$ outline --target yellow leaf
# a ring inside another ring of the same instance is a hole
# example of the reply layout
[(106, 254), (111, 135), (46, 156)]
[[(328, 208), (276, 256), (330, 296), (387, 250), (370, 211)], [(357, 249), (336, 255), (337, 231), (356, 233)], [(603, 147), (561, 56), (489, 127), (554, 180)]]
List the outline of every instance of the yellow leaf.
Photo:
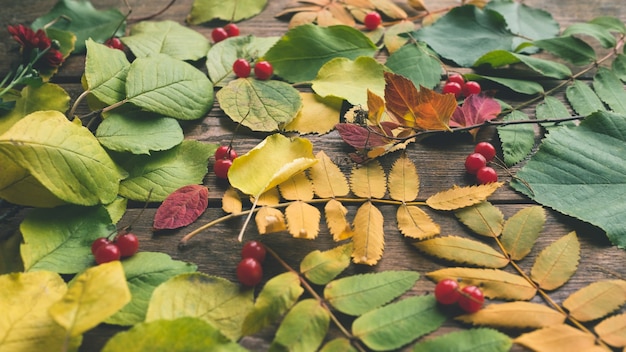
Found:
[(553, 243), (543, 250), (538, 256), (531, 270), (531, 278), (542, 288), (546, 290), (553, 290), (565, 284), (575, 272), (577, 268), (580, 256), (580, 245), (575, 232), (571, 232)]
[(405, 237), (413, 238), (421, 240), (436, 236), (440, 233), (440, 226), (436, 223), (421, 209), (415, 206), (408, 206), (404, 204), (398, 207), (397, 214), (398, 228)]
[(342, 100), (333, 97), (327, 98), (323, 98), (316, 94), (301, 91), (300, 95), (302, 99), (302, 108), (295, 118), (283, 128), (287, 131), (296, 131), (302, 134), (314, 133), (323, 134), (332, 130), (339, 121)]
[(26, 169), (22, 167), (13, 160), (8, 159), (4, 159), (2, 163), (2, 172), (0, 172), (0, 198), (15, 204), (28, 206), (41, 207), (54, 207), (66, 203), (57, 197), (40, 182)]
[(352, 191), (357, 197), (366, 198), (383, 198), (386, 192), (386, 176), (384, 171), (378, 160), (373, 160), (364, 165), (357, 165), (353, 167), (351, 175), (350, 184)]
[(384, 248), (383, 215), (369, 200), (359, 207), (355, 216), (353, 225), (354, 227), (354, 233), (353, 238), (354, 250), (352, 254), (353, 261), (358, 264), (363, 264), (374, 265), (379, 261), (382, 256)]
[(400, 7), (390, 0), (369, 0), (376, 8), (378, 10), (383, 13), (388, 17), (395, 19), (406, 19), (408, 16), (406, 12)]
[(71, 337), (75, 337), (95, 327), (130, 302), (131, 296), (122, 266), (120, 261), (114, 261), (89, 268), (75, 279), (62, 299), (50, 307), (49, 313), (58, 324), (65, 328)]
[(476, 234), (488, 237), (498, 237), (502, 232), (504, 220), (504, 216), (500, 210), (489, 202), (484, 201), (475, 205), (457, 210), (455, 213), (456, 217), (464, 224), (470, 228)]
[(598, 347), (595, 344), (595, 335), (585, 332), (568, 325), (562, 324), (544, 328), (523, 334), (513, 341), (534, 351), (545, 352), (596, 351)]
[(282, 183), (278, 185), (278, 187), (283, 198), (287, 200), (295, 200), (308, 201), (313, 199), (313, 189), (312, 182), (309, 180), (304, 171), (296, 174), (287, 180)]
[(472, 285), (479, 286), (483, 291), (484, 297), (511, 300), (531, 300), (536, 294), (537, 289), (525, 279), (519, 275), (515, 275), (499, 269), (488, 269), (451, 267), (453, 268), (446, 268), (431, 272), (426, 274), (427, 277), (438, 282), (439, 281), (448, 278), (454, 278), (462, 282), (466, 285)]
[(543, 304), (528, 302), (510, 302), (499, 304), (491, 304), (473, 314), (467, 314), (456, 317), (457, 320), (476, 325), (486, 325), (491, 327), (504, 328), (539, 328), (562, 324), (565, 322), (565, 315)]
[(414, 9), (418, 11), (426, 11), (426, 7), (423, 1), (424, 0), (408, 0), (408, 4)]
[(385, 47), (390, 54), (391, 54), (398, 50), (406, 44), (410, 39), (401, 34), (415, 30), (416, 26), (414, 22), (409, 20), (403, 20), (398, 23), (386, 28), (384, 38), (383, 38)]
[(289, 232), (294, 238), (315, 239), (319, 232), (319, 225), (321, 216), (319, 210), (315, 207), (307, 203), (300, 201), (296, 201), (285, 208), (285, 215), (287, 219), (287, 223)]
[[(280, 203), (280, 195), (278, 189), (279, 188), (274, 187), (266, 191), (258, 197), (257, 205), (264, 206), (271, 206), (276, 205)], [(254, 197), (251, 197), (250, 201), (254, 203)]]
[(242, 202), (238, 192), (233, 188), (229, 187), (225, 192), (222, 198), (222, 208), (226, 213), (230, 213), (235, 214), (241, 213), (242, 209)]
[(419, 190), (419, 176), (414, 163), (407, 157), (406, 153), (403, 153), (396, 161), (393, 165), (390, 172), (388, 181), (390, 197), (395, 200), (406, 202), (412, 201), (417, 198)]
[(259, 209), (255, 217), (255, 221), (259, 234), (265, 234), (278, 232), (283, 231), (287, 229), (283, 213), (277, 209), (265, 206)]
[(489, 246), (481, 242), (467, 238), (455, 236), (447, 236), (445, 237), (439, 237), (415, 243), (414, 245), (420, 250), (430, 255), (451, 261), (461, 263), (467, 263), (473, 265), (490, 268), (500, 268), (505, 266), (510, 262), (506, 257)]
[(426, 203), (432, 208), (436, 210), (454, 210), (473, 205), (482, 202), (504, 184), (501, 182), (488, 183), (490, 184), (471, 186), (461, 187), (455, 186), (448, 190), (437, 193), (426, 200)]
[(622, 280), (607, 280), (595, 282), (582, 288), (572, 294), (563, 302), (563, 306), (568, 310), (571, 316), (580, 321), (588, 321), (601, 318), (618, 309), (626, 302), (626, 281)]
[(626, 312), (618, 315), (610, 317), (604, 320), (597, 324), (594, 328), (595, 331), (602, 340), (612, 346), (619, 347), (626, 347)]
[(349, 238), (353, 236), (353, 231), (349, 223), (346, 218), (346, 215), (348, 211), (339, 201), (332, 199), (326, 203), (324, 210), (326, 222), (330, 232), (332, 234), (334, 241), (340, 241)]
[(315, 155), (318, 162), (309, 169), (309, 176), (312, 181), (315, 194), (322, 198), (329, 198), (348, 195), (349, 191), (349, 186), (345, 176), (334, 162), (322, 151), (320, 151)]
[(545, 223), (546, 217), (543, 207), (539, 206), (530, 206), (519, 211), (511, 217), (505, 222), (501, 238), (501, 242), (513, 260), (520, 260), (529, 254)]

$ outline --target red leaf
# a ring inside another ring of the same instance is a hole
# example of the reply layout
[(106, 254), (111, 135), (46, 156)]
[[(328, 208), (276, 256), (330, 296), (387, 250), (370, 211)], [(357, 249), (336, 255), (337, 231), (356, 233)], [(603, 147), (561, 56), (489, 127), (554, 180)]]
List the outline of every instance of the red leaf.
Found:
[(338, 123), (335, 127), (344, 141), (348, 144), (359, 150), (368, 149), (373, 147), (386, 145), (390, 142), (385, 138), (377, 133), (374, 133), (367, 128), (358, 125), (347, 123)]
[(156, 212), (153, 225), (155, 230), (174, 229), (188, 225), (194, 222), (206, 209), (208, 205), (208, 188), (200, 185), (188, 185), (180, 188), (170, 194), (159, 207)]
[(457, 107), (451, 118), (450, 123), (450, 127), (462, 127), (475, 125), (484, 123), (486, 121), (494, 119), (501, 113), (501, 105), (495, 100), (491, 98), (479, 95), (470, 95), (464, 102), (461, 107)]

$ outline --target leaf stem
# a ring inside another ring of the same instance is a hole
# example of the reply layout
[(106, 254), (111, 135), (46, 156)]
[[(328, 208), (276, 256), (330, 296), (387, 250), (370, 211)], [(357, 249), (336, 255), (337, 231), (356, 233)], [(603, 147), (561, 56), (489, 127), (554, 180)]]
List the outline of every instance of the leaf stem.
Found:
[(74, 115), (78, 105), (82, 102), (82, 101), (91, 91), (87, 89), (88, 90), (86, 90), (78, 96), (73, 105), (68, 115), (69, 118), (72, 118)]

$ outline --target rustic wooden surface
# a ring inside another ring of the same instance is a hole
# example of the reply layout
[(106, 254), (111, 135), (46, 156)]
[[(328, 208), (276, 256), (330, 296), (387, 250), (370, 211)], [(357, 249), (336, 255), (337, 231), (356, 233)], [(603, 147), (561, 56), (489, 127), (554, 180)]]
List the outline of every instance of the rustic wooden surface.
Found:
[[(141, 242), (141, 250), (166, 252), (176, 259), (197, 263), (199, 271), (236, 281), (235, 267), (238, 262), (241, 245), (236, 238), (244, 219), (238, 219), (217, 225), (192, 239), (183, 251), (178, 248), (178, 242), (183, 235), (208, 222), (224, 215), (220, 207), (220, 199), (226, 186), (209, 173), (205, 181), (210, 190), (209, 210), (195, 223), (184, 229), (163, 234), (152, 233), (151, 225), (155, 209), (149, 207), (133, 227)], [(539, 250), (573, 230), (578, 231), (582, 252), (578, 271), (566, 285), (550, 294), (559, 303), (575, 290), (598, 280), (626, 276), (626, 252), (611, 246), (601, 230), (549, 210), (547, 222), (532, 254), (520, 262), (521, 266), (529, 269)], [(410, 145), (407, 153), (417, 166), (421, 181), (420, 200), (454, 185), (466, 185), (472, 181), (465, 176), (463, 160), (474, 146), (469, 138), (436, 137), (422, 143)], [(385, 234), (386, 246), (383, 258), (376, 267), (351, 266), (347, 273), (407, 269), (424, 273), (444, 267), (446, 263), (421, 255), (398, 231), (395, 224), (395, 207), (381, 205), (380, 209), (385, 216)], [(585, 21), (601, 15), (615, 16), (626, 22), (626, 8), (621, 0), (527, 0), (526, 4), (549, 11), (563, 28), (571, 23)], [(296, 267), (305, 254), (315, 249), (327, 249), (335, 246), (323, 223), (320, 236), (314, 241), (291, 239), (287, 233), (272, 234), (262, 237), (262, 241), (279, 253), (289, 264)], [(206, 118), (199, 122), (188, 124), (185, 128), (186, 138), (227, 145), (233, 135), (235, 125), (225, 116), (216, 104)], [(8, 24), (24, 23), (28, 24), (51, 8), (57, 0), (3, 0), (0, 23), (3, 32)], [(239, 24), (242, 35), (273, 36), (285, 33), (288, 22), (273, 17), (290, 1), (286, 0), (272, 0), (260, 15)], [(315, 152), (322, 149), (347, 172), (352, 167), (346, 153), (351, 150), (340, 139), (336, 131), (322, 136), (308, 136), (314, 144)], [(83, 91), (79, 83), (84, 67), (84, 57), (74, 56), (67, 61), (53, 81), (60, 84), (75, 98)], [(491, 202), (500, 207), (506, 217), (529, 205), (530, 201), (505, 186), (490, 198)], [(123, 329), (115, 326), (101, 326), (86, 334), (81, 351), (98, 351), (110, 336)], [(3, 76), (17, 57), (15, 53), (16, 45), (6, 34), (0, 37), (0, 72)], [(444, 235), (465, 234), (465, 230), (451, 214), (429, 211), (430, 215), (440, 224)], [(243, 154), (256, 145), (265, 135), (241, 130), (234, 136), (234, 149)], [(178, 0), (171, 8), (154, 20), (173, 20), (182, 23), (191, 8), (192, 0)], [(133, 10), (132, 17), (140, 17), (154, 13), (170, 0), (137, 1), (129, 0)], [(272, 335), (271, 329), (254, 336), (243, 338), (242, 345), (255, 350), (266, 350)], [(434, 284), (423, 277), (407, 295), (417, 295), (432, 292)], [(120, 0), (91, 0), (97, 8), (117, 7), (125, 11), (124, 3)], [(284, 271), (271, 257), (265, 265), (265, 277), (269, 278)], [(425, 0), (432, 10), (458, 4), (456, 0)], [(0, 236), (12, 231), (28, 209), (16, 214), (12, 222), (0, 232)], [(140, 206), (135, 205), (120, 222), (122, 226), (129, 223), (137, 214)], [(437, 334), (464, 327), (450, 320)], [(496, 142), (494, 130), (481, 132), (479, 139)], [(209, 38), (212, 25), (192, 27)], [(247, 239), (258, 238), (256, 230), (251, 226), (245, 235)], [(509, 177), (504, 171), (498, 170), (501, 180), (508, 181)], [(86, 113), (86, 107), (80, 107), (78, 113)], [(389, 166), (390, 160), (383, 160), (384, 166)], [(357, 207), (349, 206), (349, 210), (353, 213)]]

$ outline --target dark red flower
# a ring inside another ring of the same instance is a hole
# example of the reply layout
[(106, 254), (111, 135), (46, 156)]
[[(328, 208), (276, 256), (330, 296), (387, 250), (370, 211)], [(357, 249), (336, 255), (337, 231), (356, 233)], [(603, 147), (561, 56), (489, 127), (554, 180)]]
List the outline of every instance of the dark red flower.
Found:
[(21, 24), (14, 26), (8, 26), (8, 32), (12, 35), (13, 39), (17, 41), (22, 47), (24, 51), (29, 51), (36, 48), (40, 50), (44, 50), (51, 46), (51, 42), (44, 31), (40, 29), (35, 32), (32, 29)]

